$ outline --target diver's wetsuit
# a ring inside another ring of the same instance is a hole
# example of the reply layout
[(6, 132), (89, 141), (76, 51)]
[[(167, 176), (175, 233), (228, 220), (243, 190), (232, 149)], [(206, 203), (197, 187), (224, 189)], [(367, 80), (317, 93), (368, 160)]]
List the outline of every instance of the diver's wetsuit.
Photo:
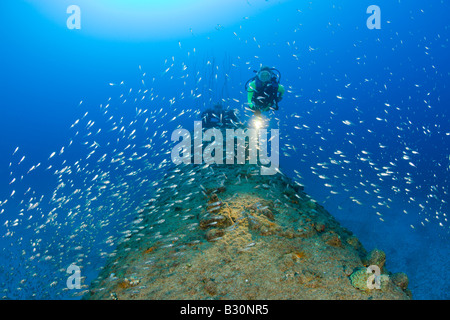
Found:
[(268, 111), (275, 104), (277, 110), (278, 106), (277, 103), (283, 96), (285, 92), (284, 87), (276, 82), (276, 79), (264, 84), (258, 78), (253, 81), (249, 83), (248, 90), (248, 103), (251, 109), (257, 111)]

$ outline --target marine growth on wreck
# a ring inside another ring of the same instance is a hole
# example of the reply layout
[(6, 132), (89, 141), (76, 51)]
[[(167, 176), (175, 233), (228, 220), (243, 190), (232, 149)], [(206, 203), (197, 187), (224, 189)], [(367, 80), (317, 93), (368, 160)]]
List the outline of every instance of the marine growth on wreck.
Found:
[[(386, 258), (381, 250), (366, 252), (359, 240), (348, 230), (344, 228), (318, 203), (305, 193), (302, 185), (295, 183), (280, 170), (275, 175), (260, 175), (261, 164), (228, 164), (180, 164), (175, 166), (162, 178), (158, 192), (140, 213), (109, 258), (97, 279), (93, 281), (84, 299), (310, 299), (410, 299), (411, 295), (407, 288), (407, 277), (403, 274), (391, 274), (384, 266)], [(379, 267), (379, 274), (367, 272), (368, 266)], [(246, 155), (248, 160), (251, 147), (248, 141)]]

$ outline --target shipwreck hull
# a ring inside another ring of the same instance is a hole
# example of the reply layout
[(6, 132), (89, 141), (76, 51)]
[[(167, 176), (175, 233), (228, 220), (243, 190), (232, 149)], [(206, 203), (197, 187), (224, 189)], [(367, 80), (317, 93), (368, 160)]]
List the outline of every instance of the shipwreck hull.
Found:
[[(92, 281), (90, 288), (84, 299), (272, 299), (410, 299), (411, 295), (405, 286), (405, 274), (391, 274), (384, 268), (384, 259), (373, 253), (368, 254), (358, 239), (348, 230), (344, 228), (319, 204), (308, 196), (300, 186), (281, 173), (265, 176), (260, 174), (260, 166), (248, 164), (242, 165), (204, 165), (182, 164), (177, 166), (161, 180), (156, 195), (139, 214), (112, 254), (96, 280)], [(367, 266), (377, 264), (381, 271), (381, 289), (365, 288), (364, 283), (370, 275), (365, 272)]]

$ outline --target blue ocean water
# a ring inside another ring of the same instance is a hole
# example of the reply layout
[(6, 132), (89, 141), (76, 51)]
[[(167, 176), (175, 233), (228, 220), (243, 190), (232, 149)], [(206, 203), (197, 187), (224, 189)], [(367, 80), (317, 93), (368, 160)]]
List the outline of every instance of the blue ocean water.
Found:
[[(415, 299), (449, 299), (449, 227), (448, 216), (450, 155), (449, 84), (449, 24), (446, 14), (450, 9), (449, 2), (389, 1), (278, 1), (218, 1), (213, 5), (203, 1), (95, 1), (32, 1), (4, 0), (0, 5), (0, 102), (2, 114), (0, 118), (0, 248), (0, 296), (4, 299), (78, 299), (95, 277), (120, 237), (153, 194), (170, 161), (171, 131), (180, 127), (191, 130), (201, 111), (218, 101), (238, 110), (242, 120), (247, 120), (245, 83), (262, 64), (276, 67), (282, 74), (281, 82), (287, 90), (278, 111), (266, 115), (271, 121), (271, 128), (280, 128), (280, 169), (305, 187), (306, 191), (358, 237), (367, 249), (379, 248), (387, 253), (387, 268), (393, 272), (405, 272), (409, 278), (409, 286)], [(67, 267), (72, 264), (80, 265), (83, 285), (78, 291), (67, 289)], [(369, 29), (367, 8), (375, 3), (380, 9), (381, 29)], [(70, 5), (79, 5), (81, 29), (70, 29), (66, 23), (72, 14), (66, 11)]]

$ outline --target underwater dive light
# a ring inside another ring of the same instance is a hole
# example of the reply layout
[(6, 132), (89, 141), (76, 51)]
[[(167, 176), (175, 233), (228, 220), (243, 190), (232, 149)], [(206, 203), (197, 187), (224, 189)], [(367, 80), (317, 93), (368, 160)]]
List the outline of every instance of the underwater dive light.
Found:
[(253, 115), (251, 119), (250, 120), (250, 127), (254, 129), (261, 129), (265, 127), (266, 125), (267, 119), (265, 118), (261, 115)]

